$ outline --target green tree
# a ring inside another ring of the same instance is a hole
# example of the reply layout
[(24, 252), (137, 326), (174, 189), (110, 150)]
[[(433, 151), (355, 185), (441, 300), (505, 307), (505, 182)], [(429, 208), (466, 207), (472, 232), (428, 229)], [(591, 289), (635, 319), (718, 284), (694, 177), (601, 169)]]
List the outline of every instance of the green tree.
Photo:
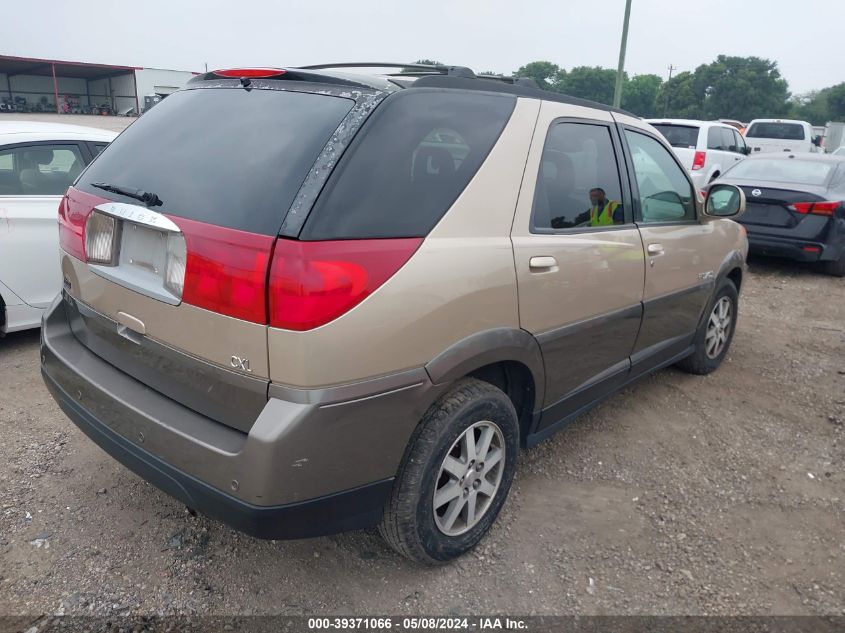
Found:
[[(437, 65), (443, 65), (442, 62), (435, 61), (430, 59), (420, 59), (413, 62), (414, 64)], [(401, 69), (400, 73), (410, 73), (419, 72), (420, 69), (406, 67)]]
[(796, 119), (805, 120), (810, 122), (814, 125), (824, 125), (827, 121), (831, 120), (826, 90), (816, 90), (803, 94), (795, 95), (791, 98), (789, 116)]
[(823, 125), (830, 121), (845, 121), (845, 82), (833, 86), (799, 95), (795, 95), (790, 101), (790, 117), (809, 121), (814, 125)]
[(589, 67), (583, 66), (571, 69), (563, 78), (560, 91), (570, 96), (586, 99), (606, 104), (612, 104), (616, 75), (615, 70), (598, 67)]
[(682, 118), (697, 119), (701, 118), (704, 95), (696, 93), (694, 85), (694, 77), (693, 73), (686, 71), (678, 74), (662, 84), (658, 92), (656, 103), (656, 116), (663, 116), (669, 118)]
[(845, 82), (831, 87), (824, 90), (825, 96), (828, 106), (828, 120), (837, 121), (845, 121)]
[(659, 108), (657, 101), (659, 91), (663, 82), (660, 76), (653, 74), (636, 75), (623, 84), (622, 99), (622, 108), (644, 118), (648, 118), (656, 116), (663, 110)]
[(703, 97), (702, 112), (703, 117), (708, 119), (729, 118), (747, 121), (755, 118), (781, 116), (789, 111), (789, 97), (788, 84), (781, 76), (776, 62), (756, 57), (742, 57), (719, 55), (715, 61), (709, 64), (699, 66), (694, 73), (694, 92)]
[(547, 61), (534, 61), (523, 66), (513, 73), (513, 77), (527, 77), (536, 81), (539, 87), (548, 90), (559, 91), (559, 87), (566, 75), (565, 71), (555, 64)]

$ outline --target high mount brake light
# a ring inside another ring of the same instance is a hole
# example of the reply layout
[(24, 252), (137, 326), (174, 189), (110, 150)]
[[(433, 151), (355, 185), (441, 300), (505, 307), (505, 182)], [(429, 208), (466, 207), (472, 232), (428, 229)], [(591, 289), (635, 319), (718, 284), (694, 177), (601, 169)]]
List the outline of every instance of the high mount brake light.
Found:
[(233, 69), (213, 70), (213, 74), (223, 77), (236, 78), (246, 77), (251, 78), (266, 78), (284, 75), (287, 71), (286, 70), (267, 68), (237, 68)]

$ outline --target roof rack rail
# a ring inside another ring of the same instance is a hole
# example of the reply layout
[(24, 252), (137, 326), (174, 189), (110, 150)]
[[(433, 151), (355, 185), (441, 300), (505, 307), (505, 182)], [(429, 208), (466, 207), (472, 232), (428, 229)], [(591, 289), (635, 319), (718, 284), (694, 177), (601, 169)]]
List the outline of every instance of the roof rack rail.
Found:
[(435, 74), (440, 75), (447, 75), (468, 78), (476, 78), (475, 73), (471, 69), (462, 66), (410, 63), (399, 63), (363, 62), (357, 63), (347, 62), (345, 63), (338, 63), (309, 65), (298, 67), (304, 70), (321, 70), (351, 68), (392, 68), (409, 69), (419, 71), (419, 73), (407, 72), (409, 73), (396, 73), (395, 76), (410, 75), (410, 76)]
[(486, 74), (480, 74), (476, 76), (480, 79), (492, 80), (514, 85), (541, 89), (535, 80), (529, 77), (522, 77)]

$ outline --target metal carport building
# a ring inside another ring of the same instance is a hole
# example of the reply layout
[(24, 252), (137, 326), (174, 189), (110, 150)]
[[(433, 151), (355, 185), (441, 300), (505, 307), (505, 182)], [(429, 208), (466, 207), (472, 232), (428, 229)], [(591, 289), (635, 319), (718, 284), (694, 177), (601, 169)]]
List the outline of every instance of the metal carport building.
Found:
[(112, 112), (131, 107), (140, 111), (136, 82), (135, 71), (143, 69), (137, 67), (110, 65), (8, 56), (0, 56), (0, 98), (23, 106), (16, 109), (62, 113), (78, 107), (77, 111), (88, 110), (92, 107), (108, 106)]
[(184, 86), (190, 78), (198, 73), (186, 71), (20, 57), (0, 55), (0, 102), (3, 106), (0, 110), (70, 113), (117, 113), (133, 108), (138, 114), (144, 109), (144, 95), (156, 95), (162, 97)]

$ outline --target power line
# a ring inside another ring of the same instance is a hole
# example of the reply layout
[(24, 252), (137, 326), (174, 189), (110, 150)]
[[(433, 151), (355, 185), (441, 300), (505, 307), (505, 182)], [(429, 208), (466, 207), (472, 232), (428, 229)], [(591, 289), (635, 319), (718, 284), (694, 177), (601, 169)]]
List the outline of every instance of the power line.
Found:
[(673, 71), (677, 69), (677, 67), (675, 67), (670, 63), (668, 68), (669, 72), (669, 76), (666, 85), (666, 96), (665, 100), (663, 116), (666, 117), (668, 112), (671, 84), (672, 75)]

